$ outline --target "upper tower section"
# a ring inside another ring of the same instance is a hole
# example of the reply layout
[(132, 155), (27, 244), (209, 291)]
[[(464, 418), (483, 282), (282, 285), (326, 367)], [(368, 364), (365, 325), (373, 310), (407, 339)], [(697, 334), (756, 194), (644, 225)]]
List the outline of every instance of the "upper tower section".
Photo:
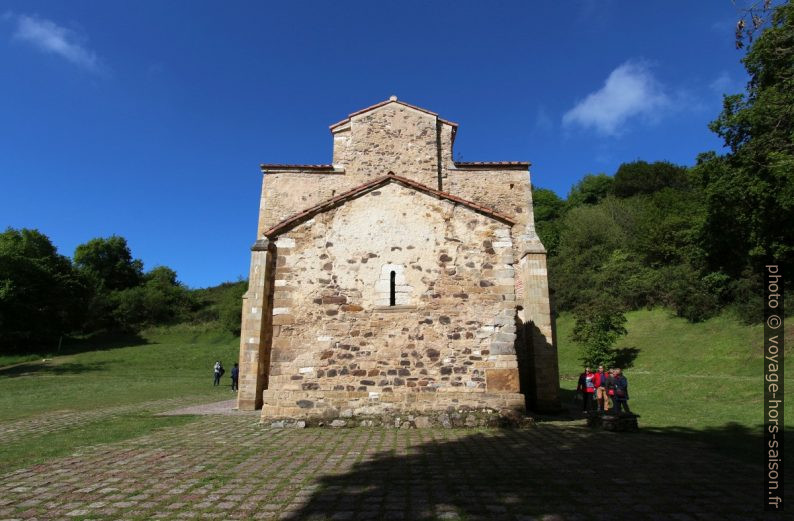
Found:
[(397, 172), (401, 175), (426, 185), (442, 189), (442, 177), (452, 161), (452, 145), (457, 128), (457, 124), (440, 118), (434, 113), (398, 100), (396, 96), (391, 96), (388, 100), (355, 112), (330, 127), (334, 139), (333, 152), (333, 163), (336, 168), (344, 169), (345, 173), (364, 182), (381, 176), (390, 171)]
[(333, 201), (347, 192), (391, 173), (434, 190), (492, 209), (513, 219), (514, 245), (520, 251), (544, 251), (534, 229), (529, 171), (529, 163), (513, 161), (481, 162), (453, 162), (453, 146), (458, 125), (443, 119), (435, 113), (403, 102), (393, 96), (387, 100), (350, 114), (347, 118), (329, 127), (333, 137), (333, 163), (312, 165), (290, 164), (262, 164), (263, 181), (260, 205), (258, 236), (284, 220), (326, 201)]

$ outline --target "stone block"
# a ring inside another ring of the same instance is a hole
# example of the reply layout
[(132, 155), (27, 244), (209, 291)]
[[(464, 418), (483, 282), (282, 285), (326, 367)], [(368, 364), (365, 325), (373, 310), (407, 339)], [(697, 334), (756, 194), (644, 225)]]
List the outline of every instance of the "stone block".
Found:
[(490, 369), (486, 371), (486, 386), (489, 392), (504, 392), (517, 393), (519, 390), (519, 377), (517, 368), (515, 369)]

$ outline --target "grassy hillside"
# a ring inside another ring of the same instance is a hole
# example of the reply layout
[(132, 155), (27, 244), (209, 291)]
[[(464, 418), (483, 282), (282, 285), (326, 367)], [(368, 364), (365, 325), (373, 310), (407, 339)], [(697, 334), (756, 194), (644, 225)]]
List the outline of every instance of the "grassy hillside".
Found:
[[(67, 409), (76, 411), (171, 398), (192, 397), (199, 401), (204, 398), (226, 399), (232, 397), (228, 387), (224, 387), (225, 394), (211, 387), (213, 362), (219, 358), (228, 369), (237, 360), (239, 339), (228, 333), (212, 329), (205, 325), (182, 325), (172, 327), (147, 330), (138, 337), (114, 341), (97, 349), (52, 358), (44, 362), (41, 358), (0, 368), (0, 421), (20, 418), (49, 411)], [(65, 350), (89, 349), (94, 346), (77, 344), (66, 346)], [(228, 372), (223, 383), (228, 383)]]
[[(618, 342), (617, 347), (622, 350), (622, 357), (634, 360), (624, 366), (629, 385), (630, 408), (641, 416), (641, 428), (676, 435), (691, 435), (731, 452), (757, 453), (763, 419), (763, 361), (762, 357), (763, 325), (744, 326), (727, 314), (696, 324), (672, 316), (669, 310), (656, 309), (627, 313), (628, 335)], [(570, 341), (573, 318), (565, 313), (557, 320), (560, 371), (564, 400), (572, 400), (578, 376), (582, 370), (578, 357), (578, 346)], [(794, 374), (790, 369), (786, 374), (786, 425), (794, 428)], [(791, 367), (794, 319), (789, 318), (787, 330), (786, 366)]]

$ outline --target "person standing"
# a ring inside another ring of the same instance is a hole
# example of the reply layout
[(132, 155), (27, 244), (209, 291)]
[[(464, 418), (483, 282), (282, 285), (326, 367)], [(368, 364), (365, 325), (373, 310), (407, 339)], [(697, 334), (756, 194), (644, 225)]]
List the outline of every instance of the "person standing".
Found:
[(584, 372), (580, 375), (576, 390), (582, 394), (582, 411), (585, 412), (592, 410), (593, 397), (595, 392), (595, 388), (593, 380), (594, 374), (589, 367), (586, 367)]
[(232, 389), (232, 391), (238, 391), (239, 368), (239, 367), (238, 363), (234, 363), (234, 366), (231, 371)]
[(612, 412), (615, 412), (614, 406), (615, 406), (614, 398), (615, 384), (615, 369), (610, 369), (606, 378), (606, 384), (607, 398), (612, 400)]
[(599, 365), (596, 373), (594, 377), (594, 384), (596, 388), (596, 400), (599, 412), (602, 413), (608, 412), (610, 405), (606, 387), (606, 383), (608, 376), (604, 369), (604, 365)]
[(216, 361), (214, 365), (214, 373), (213, 371), (214, 377), (213, 386), (217, 386), (220, 385), (220, 380), (222, 373), (222, 365), (220, 361)]
[(615, 368), (615, 377), (613, 402), (615, 411), (615, 414), (619, 414), (622, 406), (626, 413), (631, 413), (627, 403), (629, 398), (628, 389), (628, 383), (620, 368)]

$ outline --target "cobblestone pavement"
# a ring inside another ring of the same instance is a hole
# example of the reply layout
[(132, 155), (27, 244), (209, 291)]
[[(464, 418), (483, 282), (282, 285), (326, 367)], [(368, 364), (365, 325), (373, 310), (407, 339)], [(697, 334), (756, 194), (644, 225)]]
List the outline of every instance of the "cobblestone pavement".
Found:
[(86, 448), (71, 456), (0, 475), (0, 519), (130, 519), (428, 520), (635, 519), (763, 519), (760, 502), (760, 469), (709, 453), (683, 440), (638, 433), (622, 434), (589, 431), (577, 424), (543, 424), (528, 430), (267, 429), (259, 426), (254, 416), (203, 416), (190, 424), (165, 428), (148, 435), (123, 442)]
[(185, 415), (219, 415), (242, 416), (252, 416), (259, 417), (262, 412), (257, 410), (247, 411), (241, 411), (237, 410), (237, 399), (232, 399), (223, 401), (189, 406), (162, 412), (158, 414), (162, 416)]

